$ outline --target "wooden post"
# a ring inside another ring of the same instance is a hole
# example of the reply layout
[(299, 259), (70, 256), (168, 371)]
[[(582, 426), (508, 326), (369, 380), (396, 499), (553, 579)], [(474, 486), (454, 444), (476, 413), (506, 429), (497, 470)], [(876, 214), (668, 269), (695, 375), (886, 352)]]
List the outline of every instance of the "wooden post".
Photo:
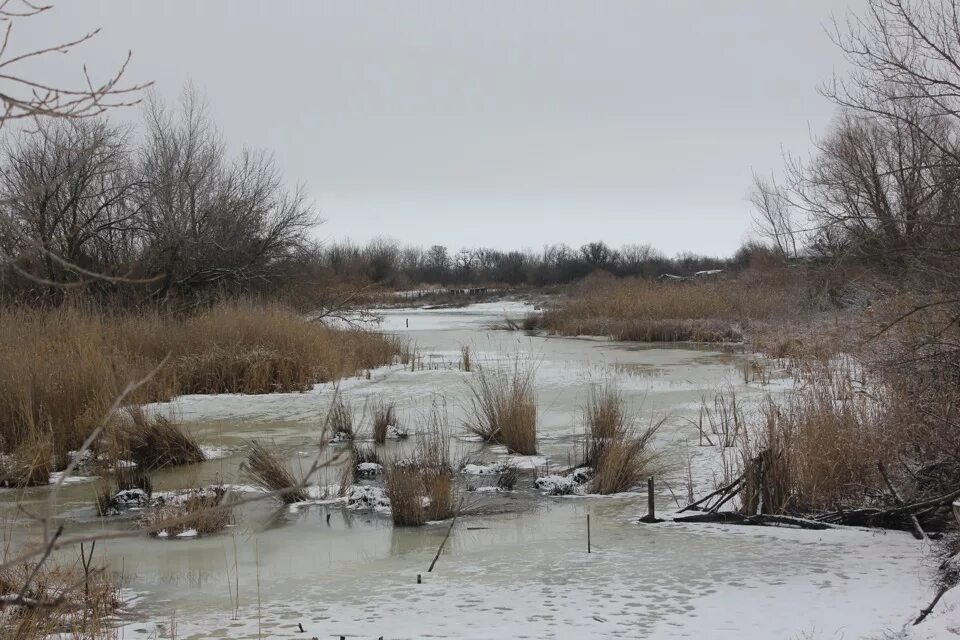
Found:
[(656, 521), (655, 514), (655, 506), (654, 483), (654, 479), (652, 475), (648, 479), (648, 516), (652, 521)]
[(422, 578), (421, 574), (417, 574), (417, 584), (421, 584), (422, 582)]
[(591, 546), (591, 542), (590, 519), (590, 514), (587, 514), (587, 534), (588, 550), (588, 554), (592, 553)]
[(647, 523), (656, 523), (661, 521), (656, 518), (655, 513), (654, 477), (652, 476), (648, 478), (648, 513), (640, 519), (640, 522)]

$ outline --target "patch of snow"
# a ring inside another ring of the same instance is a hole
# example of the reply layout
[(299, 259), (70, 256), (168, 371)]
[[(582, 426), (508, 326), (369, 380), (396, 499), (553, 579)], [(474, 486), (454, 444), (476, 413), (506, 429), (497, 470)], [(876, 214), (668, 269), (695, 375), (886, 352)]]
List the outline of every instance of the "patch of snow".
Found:
[(593, 470), (588, 467), (581, 467), (574, 470), (569, 474), (565, 475), (548, 475), (536, 479), (535, 484), (537, 488), (549, 495), (557, 496), (572, 495), (578, 495), (584, 493), (584, 485), (592, 476)]
[(500, 461), (490, 464), (482, 464), (468, 463), (461, 468), (461, 473), (469, 475), (498, 475), (512, 468), (511, 462), (507, 461)]
[(390, 501), (383, 489), (379, 487), (364, 485), (352, 485), (348, 490), (346, 495), (343, 499), (346, 508), (356, 510), (372, 510), (380, 512), (386, 512), (390, 510)]
[(383, 471), (383, 467), (381, 464), (370, 462), (362, 462), (357, 465), (357, 473), (359, 477), (366, 478), (372, 478), (380, 475)]
[(175, 536), (178, 538), (194, 538), (198, 536), (198, 530), (191, 528), (185, 530)]
[(405, 428), (399, 427), (395, 425), (388, 425), (387, 430), (387, 438), (392, 439), (404, 439), (409, 437), (409, 431)]

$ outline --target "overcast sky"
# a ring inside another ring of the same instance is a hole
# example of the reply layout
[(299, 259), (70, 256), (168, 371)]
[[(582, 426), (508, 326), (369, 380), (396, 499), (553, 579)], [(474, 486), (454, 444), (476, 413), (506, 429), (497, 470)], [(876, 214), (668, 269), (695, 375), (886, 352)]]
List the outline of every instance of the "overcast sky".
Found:
[(750, 231), (750, 173), (778, 167), (782, 150), (805, 152), (811, 133), (828, 125), (834, 109), (815, 91), (843, 62), (824, 31), (832, 16), (861, 5), (855, 0), (803, 0), (433, 1), (332, 2), (59, 0), (53, 11), (18, 25), (13, 45), (37, 47), (102, 26), (96, 41), (39, 68), (45, 79), (76, 79), (84, 62), (102, 79), (133, 49), (129, 80), (154, 81), (157, 92), (174, 100), (188, 78), (206, 95), (212, 114), (235, 150), (247, 146), (271, 149), (291, 182), (303, 182), (325, 218), (318, 237), (363, 240), (388, 235), (406, 243), (535, 248), (558, 241), (576, 246), (598, 238), (613, 244), (650, 243), (672, 254), (683, 249), (719, 255), (734, 250)]

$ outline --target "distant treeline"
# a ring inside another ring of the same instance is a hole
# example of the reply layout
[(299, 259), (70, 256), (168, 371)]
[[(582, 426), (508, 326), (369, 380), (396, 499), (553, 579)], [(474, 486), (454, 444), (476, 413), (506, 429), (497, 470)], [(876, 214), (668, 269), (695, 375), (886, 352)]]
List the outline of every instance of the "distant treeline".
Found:
[(649, 245), (629, 244), (615, 249), (602, 242), (590, 242), (576, 249), (563, 244), (549, 245), (540, 250), (502, 250), (490, 248), (465, 248), (453, 251), (442, 245), (434, 245), (427, 248), (404, 246), (390, 239), (376, 239), (362, 246), (346, 242), (333, 242), (315, 249), (314, 258), (317, 265), (339, 280), (356, 283), (374, 282), (397, 288), (403, 288), (425, 283), (448, 285), (476, 285), (493, 284), (543, 286), (573, 282), (599, 270), (619, 276), (656, 277), (665, 274), (689, 275), (704, 270), (740, 268), (759, 261), (782, 260), (774, 251), (758, 244), (745, 244), (730, 258), (709, 257), (686, 252), (670, 258)]

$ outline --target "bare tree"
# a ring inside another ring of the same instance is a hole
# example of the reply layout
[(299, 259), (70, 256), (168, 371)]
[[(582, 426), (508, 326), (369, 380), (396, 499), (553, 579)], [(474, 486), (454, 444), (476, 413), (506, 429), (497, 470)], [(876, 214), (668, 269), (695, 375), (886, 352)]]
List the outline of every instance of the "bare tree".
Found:
[(788, 259), (798, 257), (798, 234), (795, 210), (785, 189), (772, 179), (767, 179), (754, 174), (754, 187), (750, 197), (755, 210), (754, 225), (760, 236), (772, 242), (780, 254)]
[(58, 86), (40, 79), (28, 77), (22, 69), (36, 59), (71, 53), (79, 46), (91, 40), (99, 33), (99, 28), (68, 42), (56, 43), (15, 54), (9, 53), (15, 31), (14, 27), (20, 21), (35, 17), (52, 9), (52, 5), (41, 5), (28, 0), (0, 0), (0, 27), (3, 31), (0, 40), (0, 128), (9, 121), (47, 117), (74, 119), (96, 116), (111, 108), (133, 104), (138, 101), (139, 92), (149, 84), (124, 84), (123, 80), (130, 58), (130, 52), (116, 71), (104, 81), (97, 82), (92, 79), (86, 67), (82, 67), (82, 80), (73, 86)]

